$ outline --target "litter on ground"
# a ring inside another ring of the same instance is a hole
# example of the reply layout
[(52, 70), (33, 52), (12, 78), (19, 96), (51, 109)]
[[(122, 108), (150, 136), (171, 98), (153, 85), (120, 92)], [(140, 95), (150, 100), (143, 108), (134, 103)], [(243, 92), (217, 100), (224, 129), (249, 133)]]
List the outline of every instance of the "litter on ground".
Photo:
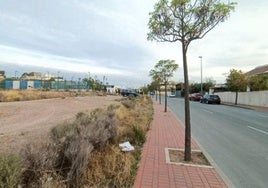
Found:
[(127, 141), (128, 142), (120, 143), (119, 146), (121, 149), (121, 151), (133, 151), (134, 150), (134, 146), (133, 146)]

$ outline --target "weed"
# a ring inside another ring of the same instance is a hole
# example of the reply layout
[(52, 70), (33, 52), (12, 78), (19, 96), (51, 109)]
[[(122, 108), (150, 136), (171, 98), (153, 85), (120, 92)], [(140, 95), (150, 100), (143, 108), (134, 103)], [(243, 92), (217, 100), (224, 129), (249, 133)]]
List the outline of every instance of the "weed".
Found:
[[(23, 163), (26, 169), (23, 174), (23, 182), (26, 187), (120, 187), (132, 187), (134, 182), (140, 156), (142, 145), (146, 139), (146, 134), (152, 119), (152, 105), (150, 97), (140, 97), (132, 100), (127, 99), (120, 105), (112, 105), (106, 109), (96, 109), (91, 112), (81, 112), (77, 114), (74, 121), (66, 121), (52, 129), (50, 135), (50, 139), (42, 144), (30, 144), (22, 151)], [(120, 141), (128, 141), (135, 146), (135, 151), (129, 152), (122, 152), (118, 146)]]
[(93, 149), (98, 150), (105, 147), (110, 143), (113, 143), (117, 135), (117, 129), (114, 111), (109, 111), (102, 109), (97, 109), (89, 113), (81, 112), (76, 115), (76, 119), (72, 122), (65, 122), (51, 130), (50, 141), (36, 147), (29, 145), (22, 154), (24, 159), (27, 170), (24, 174), (24, 181), (26, 185), (31, 185), (31, 182), (35, 182), (38, 186), (42, 184), (41, 179), (46, 183), (45, 177), (55, 176), (55, 174), (61, 175), (66, 181), (68, 186), (76, 187), (81, 185), (83, 183), (83, 179), (91, 153)]
[(20, 182), (20, 178), (22, 171), (22, 167), (20, 159), (16, 156), (12, 155), (2, 155), (4, 156), (0, 156), (0, 187), (16, 187), (18, 186)]
[(132, 110), (135, 106), (135, 99), (129, 98), (123, 98), (125, 99), (120, 102), (127, 108), (132, 108)]
[(114, 146), (111, 146), (104, 149), (105, 150), (93, 152), (88, 167), (87, 178), (88, 186), (91, 187), (131, 187), (133, 184), (133, 177), (131, 174), (131, 170), (135, 162), (134, 157), (132, 153), (124, 153), (120, 151), (118, 147)]
[(137, 125), (133, 125), (132, 128), (133, 133), (134, 131), (134, 135), (135, 139), (134, 140), (135, 144), (139, 145), (140, 146), (144, 144), (146, 140), (146, 133), (141, 127)]

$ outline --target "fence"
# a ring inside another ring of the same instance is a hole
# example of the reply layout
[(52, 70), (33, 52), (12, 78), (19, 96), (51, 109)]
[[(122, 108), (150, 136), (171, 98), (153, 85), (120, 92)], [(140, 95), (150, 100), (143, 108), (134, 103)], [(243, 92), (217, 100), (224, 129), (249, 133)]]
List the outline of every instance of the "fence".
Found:
[(53, 81), (35, 80), (5, 80), (0, 82), (0, 89), (34, 89), (32, 88), (39, 89), (53, 89), (57, 90), (76, 89), (89, 89), (93, 88), (89, 85), (84, 84), (83, 82), (69, 81)]

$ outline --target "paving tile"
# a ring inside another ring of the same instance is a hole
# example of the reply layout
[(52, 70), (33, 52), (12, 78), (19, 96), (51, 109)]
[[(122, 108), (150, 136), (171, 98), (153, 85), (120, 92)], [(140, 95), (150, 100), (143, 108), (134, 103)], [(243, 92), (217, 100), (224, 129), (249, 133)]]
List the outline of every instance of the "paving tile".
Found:
[[(151, 187), (156, 188), (161, 187), (174, 188), (178, 187), (181, 188), (186, 187), (210, 188), (215, 187), (226, 188), (226, 185), (216, 171), (212, 168), (208, 169), (199, 167), (184, 166), (171, 164), (166, 164), (165, 148), (184, 148), (184, 127), (181, 121), (169, 110), (164, 114), (164, 106), (159, 104), (154, 101), (154, 119), (152, 123), (151, 129), (147, 132), (147, 138), (143, 148), (142, 155), (134, 186), (134, 188), (144, 188)], [(199, 149), (197, 144), (192, 138), (192, 149)]]

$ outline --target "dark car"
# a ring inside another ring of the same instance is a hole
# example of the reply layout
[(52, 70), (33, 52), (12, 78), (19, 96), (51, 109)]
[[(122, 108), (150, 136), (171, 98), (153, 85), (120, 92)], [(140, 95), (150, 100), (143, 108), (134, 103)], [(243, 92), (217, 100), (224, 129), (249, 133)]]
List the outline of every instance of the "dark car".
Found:
[(189, 96), (189, 100), (194, 101), (200, 101), (200, 100), (202, 96), (202, 94), (198, 93), (194, 93)]
[(221, 100), (219, 96), (217, 95), (209, 94), (207, 94), (203, 96), (200, 100), (201, 103), (214, 104), (220, 104), (221, 102)]
[(139, 95), (136, 91), (128, 89), (124, 89), (121, 91), (121, 95), (123, 96), (134, 97), (140, 96)]

